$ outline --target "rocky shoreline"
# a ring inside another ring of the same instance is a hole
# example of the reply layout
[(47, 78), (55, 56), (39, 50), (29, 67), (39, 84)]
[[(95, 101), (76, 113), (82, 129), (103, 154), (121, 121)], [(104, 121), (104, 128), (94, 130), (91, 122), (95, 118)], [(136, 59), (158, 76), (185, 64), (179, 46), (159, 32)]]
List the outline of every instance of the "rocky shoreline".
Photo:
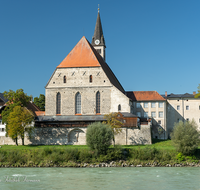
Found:
[(200, 161), (197, 163), (193, 162), (191, 163), (187, 162), (183, 163), (165, 164), (163, 164), (156, 162), (150, 163), (133, 164), (129, 162), (121, 160), (117, 162), (113, 161), (106, 163), (107, 162), (97, 163), (82, 163), (68, 162), (64, 164), (56, 164), (52, 163), (40, 164), (39, 165), (29, 162), (31, 163), (25, 164), (12, 165), (6, 164), (1, 164), (0, 167), (6, 168), (17, 167), (66, 167), (85, 168), (91, 168), (110, 167), (200, 167)]

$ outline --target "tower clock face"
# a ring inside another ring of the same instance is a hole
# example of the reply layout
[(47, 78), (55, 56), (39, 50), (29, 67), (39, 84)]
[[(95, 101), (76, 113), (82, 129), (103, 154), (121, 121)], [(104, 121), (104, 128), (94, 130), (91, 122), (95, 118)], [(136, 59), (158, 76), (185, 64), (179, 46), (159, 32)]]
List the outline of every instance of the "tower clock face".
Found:
[(98, 45), (99, 45), (100, 41), (97, 39), (96, 41), (95, 39), (95, 44)]

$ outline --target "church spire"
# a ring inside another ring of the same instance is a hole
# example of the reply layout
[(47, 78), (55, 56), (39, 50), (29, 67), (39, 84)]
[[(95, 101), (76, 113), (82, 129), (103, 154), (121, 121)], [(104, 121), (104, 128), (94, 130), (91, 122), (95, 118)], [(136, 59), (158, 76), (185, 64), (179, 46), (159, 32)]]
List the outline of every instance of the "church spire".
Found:
[(94, 34), (92, 38), (92, 43), (91, 43), (94, 47), (100, 54), (104, 59), (105, 61), (105, 51), (106, 45), (105, 47), (105, 42), (104, 38), (103, 33), (101, 22), (99, 10), (99, 9), (98, 7), (98, 12), (95, 28)]

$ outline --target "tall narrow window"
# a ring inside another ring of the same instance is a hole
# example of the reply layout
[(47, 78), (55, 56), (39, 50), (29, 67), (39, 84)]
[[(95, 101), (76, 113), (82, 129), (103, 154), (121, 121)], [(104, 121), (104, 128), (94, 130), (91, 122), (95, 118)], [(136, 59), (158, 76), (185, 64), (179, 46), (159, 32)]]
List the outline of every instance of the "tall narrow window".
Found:
[(56, 114), (61, 114), (61, 94), (58, 92), (56, 96)]
[(96, 113), (100, 113), (100, 93), (99, 90), (96, 94)]
[(81, 94), (78, 92), (75, 96), (75, 114), (81, 114)]
[(89, 78), (90, 83), (92, 83), (92, 75), (90, 75)]
[(63, 77), (63, 82), (66, 83), (66, 76)]
[(121, 105), (119, 103), (118, 107), (118, 111), (121, 111)]

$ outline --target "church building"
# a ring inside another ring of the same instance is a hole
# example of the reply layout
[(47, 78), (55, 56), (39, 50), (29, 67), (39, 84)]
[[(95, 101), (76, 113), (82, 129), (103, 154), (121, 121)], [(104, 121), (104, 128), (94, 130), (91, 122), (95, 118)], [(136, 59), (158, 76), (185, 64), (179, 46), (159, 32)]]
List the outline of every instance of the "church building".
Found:
[(133, 110), (133, 101), (126, 94), (124, 89), (106, 62), (106, 46), (100, 16), (99, 9), (98, 12), (94, 35), (91, 43), (83, 36), (71, 51), (65, 58), (56, 68), (49, 80), (46, 86), (45, 115), (38, 116), (36, 123), (36, 131), (34, 144), (86, 144), (86, 134), (87, 126), (92, 123), (98, 121), (104, 121), (104, 115), (117, 111), (122, 118), (124, 125), (121, 133), (115, 137), (116, 141), (116, 144), (150, 144), (151, 140), (150, 125), (146, 125), (142, 127), (138, 127), (138, 117), (130, 112)]

